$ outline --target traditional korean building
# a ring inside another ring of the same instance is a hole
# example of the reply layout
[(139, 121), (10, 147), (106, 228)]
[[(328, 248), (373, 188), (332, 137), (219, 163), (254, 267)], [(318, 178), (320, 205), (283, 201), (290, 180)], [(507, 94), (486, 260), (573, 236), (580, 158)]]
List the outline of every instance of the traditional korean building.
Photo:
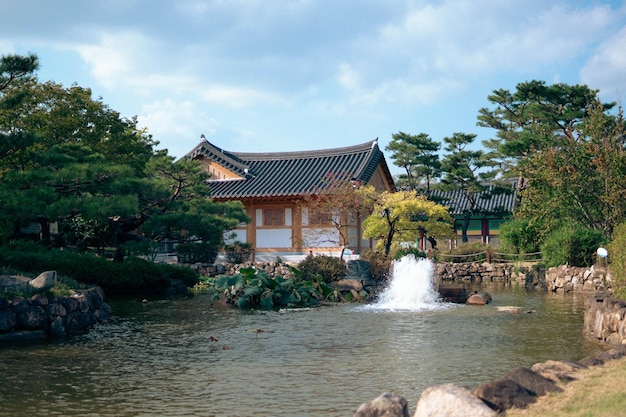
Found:
[[(518, 203), (518, 189), (516, 181), (511, 181), (507, 187), (488, 185), (482, 191), (473, 193), (474, 207), (470, 214), (469, 226), (467, 232), (469, 242), (477, 241), (494, 246), (498, 246), (499, 229), (501, 224), (513, 218), (513, 213)], [(466, 208), (470, 206), (468, 196), (459, 190), (450, 191), (430, 190), (428, 198), (448, 208), (451, 215), (455, 220), (456, 241), (450, 243), (454, 245), (461, 242), (462, 226), (464, 221)]]
[(202, 136), (201, 142), (184, 157), (199, 160), (211, 175), (209, 183), (211, 196), (215, 201), (240, 200), (252, 221), (235, 230), (237, 240), (251, 243), (255, 251), (255, 260), (274, 260), (278, 257), (284, 260), (297, 259), (310, 253), (319, 253), (337, 256), (346, 248), (358, 253), (365, 249), (373, 248), (375, 242), (362, 238), (361, 217), (356, 215), (341, 221), (347, 225), (347, 239), (342, 240), (337, 229), (329, 225), (309, 211), (304, 197), (328, 185), (328, 176), (339, 174), (352, 180), (356, 184), (369, 184), (381, 191), (395, 191), (395, 185), (384, 156), (375, 140), (351, 146), (329, 149), (305, 151), (253, 153), (226, 151), (212, 144)]

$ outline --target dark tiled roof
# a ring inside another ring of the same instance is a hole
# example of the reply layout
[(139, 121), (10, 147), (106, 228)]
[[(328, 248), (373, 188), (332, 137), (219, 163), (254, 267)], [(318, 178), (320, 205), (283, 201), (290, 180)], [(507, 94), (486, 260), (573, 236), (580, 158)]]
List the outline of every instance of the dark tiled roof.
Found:
[(231, 152), (225, 151), (204, 140), (184, 157), (192, 159), (202, 156), (211, 160), (240, 175), (242, 179), (210, 180), (211, 196), (216, 199), (240, 199), (260, 197), (289, 197), (308, 194), (324, 186), (324, 179), (330, 174), (352, 178), (368, 183), (381, 163), (389, 184), (394, 183), (382, 152), (379, 148), (376, 140), (353, 146), (320, 150), (291, 152), (253, 153)]
[[(509, 186), (504, 187), (491, 184), (487, 186), (485, 190), (481, 192), (473, 193), (475, 204), (474, 212), (486, 215), (496, 215), (511, 214), (517, 205), (517, 182), (511, 182)], [(434, 201), (438, 204), (449, 207), (449, 211), (452, 216), (462, 216), (468, 204), (468, 198), (461, 190), (445, 191), (434, 189), (428, 194), (428, 198)]]

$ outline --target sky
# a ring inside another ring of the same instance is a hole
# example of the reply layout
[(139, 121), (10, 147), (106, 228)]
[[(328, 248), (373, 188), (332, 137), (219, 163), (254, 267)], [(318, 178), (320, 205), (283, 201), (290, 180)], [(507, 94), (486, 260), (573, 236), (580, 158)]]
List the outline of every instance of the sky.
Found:
[[(495, 136), (494, 131), (476, 126), (479, 108), (492, 107), (486, 98), (496, 89), (515, 91), (516, 84), (534, 79), (552, 83), (583, 84), (600, 91), (601, 100), (621, 103), (626, 91), (626, 2), (592, 0), (165, 0), (0, 0), (0, 55), (35, 53), (40, 59), (39, 80), (91, 88), (94, 97), (126, 117), (137, 116), (139, 122), (171, 155), (180, 158), (200, 142), (201, 134), (221, 149), (237, 152), (264, 152), (314, 150), (357, 145), (377, 138), (383, 152), (395, 133), (426, 134), (439, 143), (456, 132), (477, 134), (476, 144)], [(401, 173), (385, 151), (392, 174)]]

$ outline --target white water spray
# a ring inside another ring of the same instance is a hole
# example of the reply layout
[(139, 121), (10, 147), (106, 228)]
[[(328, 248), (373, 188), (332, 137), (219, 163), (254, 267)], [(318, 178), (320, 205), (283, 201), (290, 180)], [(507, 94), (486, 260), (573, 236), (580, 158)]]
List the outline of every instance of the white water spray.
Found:
[(435, 288), (435, 279), (432, 261), (423, 258), (417, 259), (412, 255), (407, 255), (398, 260), (394, 261), (391, 268), (391, 278), (389, 287), (382, 292), (377, 303), (370, 306), (375, 309), (420, 311), (421, 310), (434, 310), (444, 308), (448, 305), (440, 301), (439, 294)]

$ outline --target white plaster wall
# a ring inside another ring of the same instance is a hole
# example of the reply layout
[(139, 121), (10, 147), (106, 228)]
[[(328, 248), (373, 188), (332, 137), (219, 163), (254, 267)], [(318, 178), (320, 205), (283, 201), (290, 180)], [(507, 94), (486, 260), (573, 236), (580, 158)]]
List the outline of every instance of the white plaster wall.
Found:
[(291, 235), (291, 229), (257, 229), (256, 248), (292, 248)]
[(303, 247), (326, 247), (335, 246), (339, 245), (340, 238), (338, 229), (333, 228), (313, 228), (309, 229), (302, 229), (303, 241)]

